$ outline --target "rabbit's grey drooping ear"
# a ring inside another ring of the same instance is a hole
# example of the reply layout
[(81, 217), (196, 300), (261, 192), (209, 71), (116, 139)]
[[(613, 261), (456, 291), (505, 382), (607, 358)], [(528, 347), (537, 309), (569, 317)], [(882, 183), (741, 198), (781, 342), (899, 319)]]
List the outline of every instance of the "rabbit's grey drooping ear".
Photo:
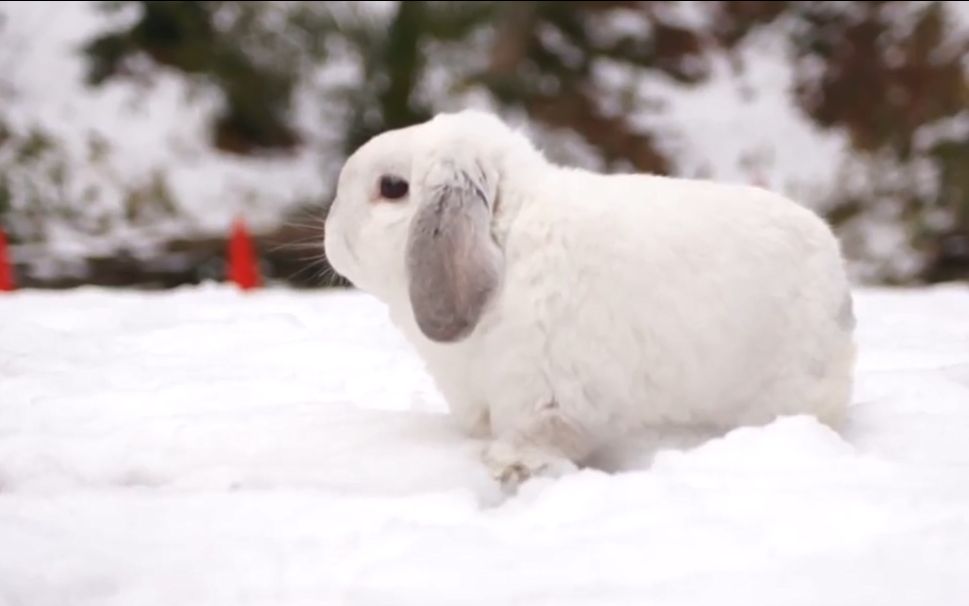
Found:
[(417, 324), (426, 337), (436, 342), (453, 342), (462, 339), (472, 332), (500, 282), (502, 254), (491, 235), (491, 216), (495, 195), (496, 186), (477, 162), (464, 167), (450, 161), (436, 161), (423, 176), (418, 210), (411, 223), (407, 247), (407, 262), (409, 297)]

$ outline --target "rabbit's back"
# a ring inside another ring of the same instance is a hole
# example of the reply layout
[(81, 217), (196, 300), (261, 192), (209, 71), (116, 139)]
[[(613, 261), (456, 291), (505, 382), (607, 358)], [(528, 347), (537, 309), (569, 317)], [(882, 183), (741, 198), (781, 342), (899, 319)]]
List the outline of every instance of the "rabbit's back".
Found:
[(853, 354), (849, 293), (836, 240), (822, 221), (809, 211), (764, 190), (648, 176), (600, 177), (567, 171), (540, 184), (509, 226), (505, 244), (505, 281), (501, 294), (466, 350), (478, 363), (467, 381), (475, 399), (490, 404), (492, 424), (511, 423), (520, 407), (550, 401), (594, 431), (608, 433), (634, 425), (690, 424), (717, 425), (763, 422), (779, 414), (810, 413), (833, 421), (847, 403)]

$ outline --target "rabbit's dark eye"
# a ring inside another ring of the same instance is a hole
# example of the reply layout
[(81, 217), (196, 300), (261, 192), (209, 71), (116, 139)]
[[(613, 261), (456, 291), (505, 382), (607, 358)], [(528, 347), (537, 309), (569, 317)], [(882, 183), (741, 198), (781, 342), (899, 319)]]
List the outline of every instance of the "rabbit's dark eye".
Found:
[(391, 200), (397, 200), (406, 196), (409, 190), (409, 186), (407, 181), (399, 177), (391, 175), (383, 175), (380, 180), (380, 193), (381, 197)]

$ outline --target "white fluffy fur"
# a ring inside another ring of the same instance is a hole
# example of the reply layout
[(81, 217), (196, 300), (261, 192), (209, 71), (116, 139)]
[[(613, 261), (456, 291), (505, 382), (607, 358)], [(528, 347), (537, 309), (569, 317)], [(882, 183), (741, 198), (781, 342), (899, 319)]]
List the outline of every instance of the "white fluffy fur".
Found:
[[(849, 399), (854, 354), (850, 294), (837, 239), (818, 215), (779, 195), (758, 188), (646, 175), (602, 175), (551, 164), (521, 135), (486, 113), (441, 114), (427, 123), (378, 135), (346, 162), (326, 225), (326, 253), (335, 270), (388, 305), (392, 319), (424, 359), (454, 415), (470, 433), (493, 440), (485, 458), (497, 477), (510, 481), (579, 464), (604, 445), (642, 429), (670, 427), (710, 427), (720, 429), (768, 422), (781, 415), (811, 414), (832, 425), (841, 418)], [(490, 232), (504, 254), (502, 284), (472, 334), (459, 342), (442, 344), (426, 339), (416, 325), (408, 296), (404, 251), (411, 217), (420, 201), (420, 173), (441, 160), (476, 164), (493, 176), (497, 197)], [(411, 178), (411, 197), (398, 203), (379, 200), (378, 179), (388, 171)]]

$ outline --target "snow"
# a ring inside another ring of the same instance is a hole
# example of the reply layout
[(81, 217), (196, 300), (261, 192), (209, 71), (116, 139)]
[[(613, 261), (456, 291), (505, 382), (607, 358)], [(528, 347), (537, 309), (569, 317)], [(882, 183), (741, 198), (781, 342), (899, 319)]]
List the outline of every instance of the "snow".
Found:
[(556, 481), (535, 481), (504, 499), (475, 459), (480, 445), (460, 435), (448, 420), (442, 400), (406, 343), (390, 328), (381, 305), (356, 291), (309, 292), (274, 289), (242, 294), (225, 285), (206, 285), (161, 293), (83, 289), (59, 292), (24, 291), (0, 297), (0, 605), (337, 604), (730, 604), (845, 605), (958, 604), (969, 592), (969, 289), (951, 284), (923, 290), (857, 290), (860, 354), (851, 424), (841, 436), (805, 418), (786, 418), (761, 428), (744, 428), (691, 448), (667, 448), (652, 458), (631, 456), (615, 471), (584, 470)]

